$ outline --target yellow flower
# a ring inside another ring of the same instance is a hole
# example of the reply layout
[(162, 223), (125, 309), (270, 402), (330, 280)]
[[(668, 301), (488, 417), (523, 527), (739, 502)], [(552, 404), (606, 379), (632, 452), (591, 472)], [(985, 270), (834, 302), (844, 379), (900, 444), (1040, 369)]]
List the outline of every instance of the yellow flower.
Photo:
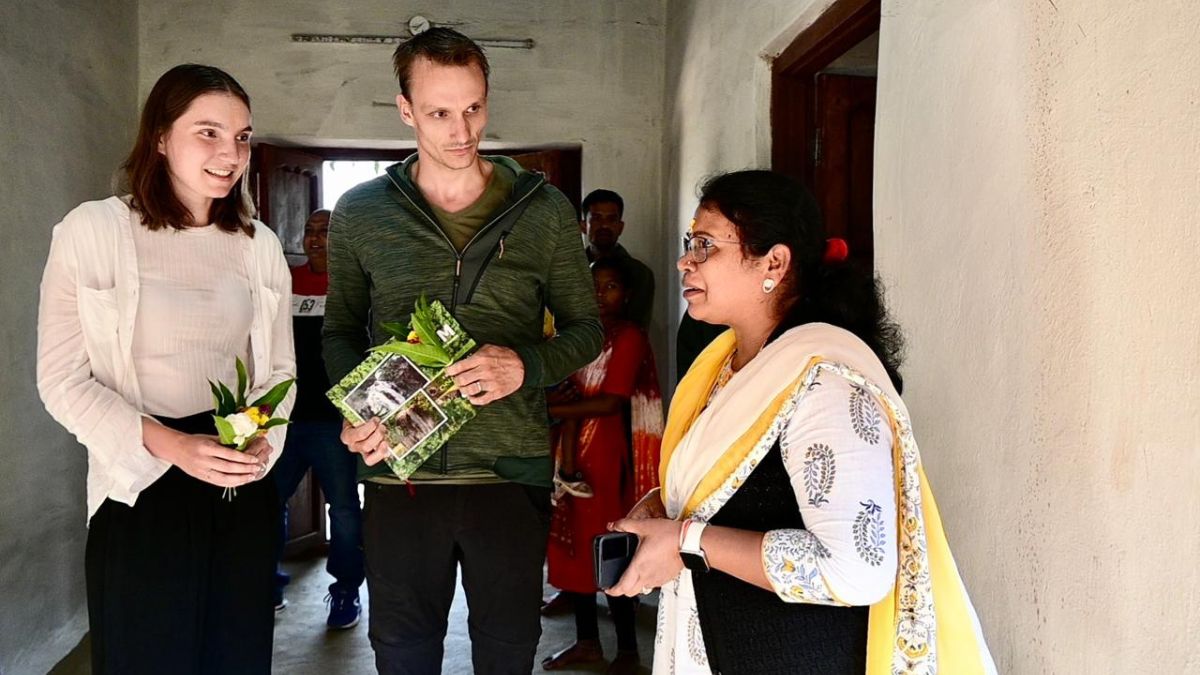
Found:
[(260, 408), (252, 406), (246, 409), (245, 414), (257, 425), (261, 427), (269, 421), (270, 417), (258, 409)]
[(406, 341), (411, 344), (420, 344), (420, 338), (416, 331), (414, 330), (410, 332), (406, 338)]

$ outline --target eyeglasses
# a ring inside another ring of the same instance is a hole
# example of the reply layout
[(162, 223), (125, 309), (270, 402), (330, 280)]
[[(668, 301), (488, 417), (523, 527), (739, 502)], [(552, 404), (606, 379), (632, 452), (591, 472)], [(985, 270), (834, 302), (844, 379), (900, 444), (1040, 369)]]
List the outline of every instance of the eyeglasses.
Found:
[(683, 251), (693, 263), (699, 264), (703, 263), (707, 260), (710, 249), (714, 248), (716, 243), (722, 243), (739, 244), (742, 242), (735, 240), (730, 240), (716, 239), (700, 236), (695, 236), (690, 232), (682, 237)]

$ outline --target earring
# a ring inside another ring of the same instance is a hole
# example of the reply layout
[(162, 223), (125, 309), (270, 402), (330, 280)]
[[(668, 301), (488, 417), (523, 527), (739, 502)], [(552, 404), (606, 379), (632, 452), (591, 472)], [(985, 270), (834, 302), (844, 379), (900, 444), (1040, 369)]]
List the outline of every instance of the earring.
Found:
[(768, 278), (763, 280), (762, 285), (762, 289), (764, 293), (769, 294), (774, 290), (776, 283), (773, 279)]

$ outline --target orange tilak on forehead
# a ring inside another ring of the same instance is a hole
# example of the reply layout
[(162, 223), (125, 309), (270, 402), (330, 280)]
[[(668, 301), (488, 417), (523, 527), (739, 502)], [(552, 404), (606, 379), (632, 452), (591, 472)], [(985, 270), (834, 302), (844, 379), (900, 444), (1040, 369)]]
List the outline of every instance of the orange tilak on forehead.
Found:
[(690, 222), (689, 224), (688, 231), (690, 233), (694, 232), (695, 227), (696, 223), (696, 219), (693, 217)]

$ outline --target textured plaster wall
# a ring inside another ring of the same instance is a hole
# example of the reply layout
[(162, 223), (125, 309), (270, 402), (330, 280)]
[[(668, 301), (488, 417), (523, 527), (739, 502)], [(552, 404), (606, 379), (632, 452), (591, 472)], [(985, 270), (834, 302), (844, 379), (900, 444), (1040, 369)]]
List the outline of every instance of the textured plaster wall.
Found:
[[(226, 68), (245, 85), (252, 98), (256, 134), (302, 141), (377, 141), (412, 140), (411, 130), (401, 123), (392, 101), (398, 92), (389, 61), (394, 46), (302, 44), (289, 41), (292, 33), (406, 34), (409, 17), (420, 13), (435, 24), (447, 24), (475, 38), (533, 38), (534, 50), (489, 49), (492, 70), (487, 140), (506, 146), (572, 142), (582, 146), (584, 189), (612, 188), (626, 198), (626, 229), (621, 243), (656, 270), (662, 267), (660, 169), (664, 75), (664, 2), (575, 0), (568, 2), (453, 0), (436, 5), (368, 0), (340, 4), (319, 0), (266, 0), (259, 2), (221, 2), (214, 8), (183, 0), (163, 0), (141, 4), (141, 90), (144, 95), (162, 71), (179, 62), (199, 60)], [(666, 304), (660, 290), (652, 334), (662, 354)]]
[[(1200, 515), (1200, 330), (1197, 214), (1200, 198), (1200, 9), (1181, 0), (1136, 7), (1110, 0), (1085, 3), (1041, 0), (1018, 3), (885, 0), (881, 33), (876, 141), (876, 251), (891, 303), (909, 338), (905, 394), (953, 548), (1002, 673), (1200, 672), (1196, 627), (1200, 622), (1200, 531), (1194, 526)], [(827, 3), (755, 3), (752, 7), (697, 1), (668, 4), (664, 190), (671, 238), (682, 230), (695, 204), (694, 183), (709, 171), (769, 164), (768, 65), (754, 55), (779, 50)]]
[(665, 226), (663, 236), (665, 290), (669, 299), (671, 344), (670, 365), (674, 385), (674, 334), (681, 314), (679, 276), (674, 264), (681, 251), (680, 237), (685, 233), (697, 203), (697, 186), (706, 176), (719, 171), (770, 167), (770, 57), (775, 55), (830, 5), (832, 0), (759, 0), (753, 3), (735, 3), (718, 0), (692, 0), (667, 3), (666, 80), (662, 165)]
[(109, 179), (131, 140), (136, 119), (137, 9), (133, 0), (113, 0), (102, 3), (57, 0), (37, 3), (7, 2), (0, 5), (0, 119), (0, 157), (0, 202), (6, 206), (0, 221), (3, 243), (0, 247), (0, 333), (3, 337), (0, 359), (0, 449), (4, 469), (0, 473), (0, 673), (44, 673), (72, 648), (86, 629), (83, 559), (85, 535), (85, 451), (46, 414), (35, 389), (36, 320), (38, 286), (49, 245), (51, 227), (79, 202), (109, 195)]
[(940, 494), (950, 533), (999, 662), (1011, 672), (1200, 672), (1196, 627), (1200, 617), (1200, 532), (1194, 525), (1200, 513), (1200, 403), (1196, 382), (1200, 372), (1196, 211), (1200, 206), (1200, 8), (1181, 1), (1134, 7), (1122, 2), (921, 3), (898, 0), (884, 3), (876, 152), (876, 234), (880, 268), (892, 283), (892, 299), (911, 339), (908, 399), (921, 430), (930, 477)]

